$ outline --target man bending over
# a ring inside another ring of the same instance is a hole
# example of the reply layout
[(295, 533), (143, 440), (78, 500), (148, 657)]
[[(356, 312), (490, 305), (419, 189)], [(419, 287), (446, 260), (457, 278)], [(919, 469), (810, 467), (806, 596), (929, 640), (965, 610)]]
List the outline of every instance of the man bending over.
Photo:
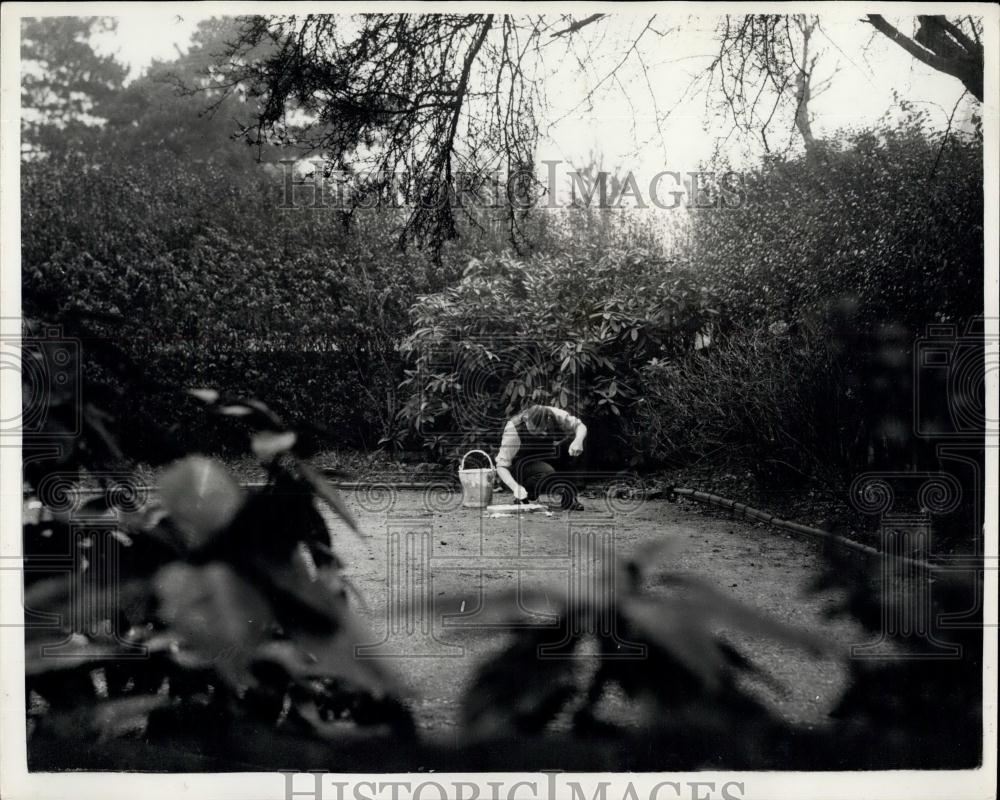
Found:
[(571, 474), (579, 469), (579, 457), (583, 451), (588, 429), (581, 420), (565, 411), (551, 406), (531, 405), (524, 409), (506, 423), (496, 461), (498, 475), (511, 490), (518, 502), (535, 502), (541, 492), (547, 491), (549, 486), (555, 486), (560, 496), (560, 507), (566, 510), (582, 510), (582, 505), (577, 500), (575, 482)]

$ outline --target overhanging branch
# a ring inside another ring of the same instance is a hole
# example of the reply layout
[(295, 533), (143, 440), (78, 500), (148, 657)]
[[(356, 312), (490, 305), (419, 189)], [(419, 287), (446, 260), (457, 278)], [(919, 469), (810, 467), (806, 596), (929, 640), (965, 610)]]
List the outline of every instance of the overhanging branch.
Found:
[[(863, 21), (869, 24), (912, 56), (931, 68), (959, 79), (972, 95), (982, 103), (983, 97), (983, 61), (982, 54), (965, 50), (961, 39), (953, 39), (965, 54), (961, 56), (944, 56), (918, 43), (898, 30), (881, 15), (869, 13)], [(922, 18), (921, 25), (926, 24)]]

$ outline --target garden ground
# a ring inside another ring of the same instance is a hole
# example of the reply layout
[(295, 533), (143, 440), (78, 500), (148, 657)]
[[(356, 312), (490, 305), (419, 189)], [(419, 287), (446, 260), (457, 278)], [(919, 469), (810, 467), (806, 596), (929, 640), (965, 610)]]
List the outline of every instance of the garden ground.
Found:
[[(380, 653), (388, 656), (411, 693), (411, 702), (419, 728), (446, 737), (458, 728), (459, 701), (476, 665), (502, 648), (507, 632), (498, 628), (454, 627), (467, 616), (481, 606), (489, 612), (490, 597), (516, 586), (566, 585), (571, 569), (570, 532), (581, 531), (611, 538), (617, 558), (645, 543), (667, 539), (672, 545), (664, 565), (699, 577), (739, 600), (782, 621), (818, 632), (835, 644), (839, 657), (818, 659), (781, 644), (734, 634), (731, 641), (786, 687), (783, 693), (761, 684), (751, 687), (788, 720), (807, 726), (823, 725), (846, 684), (846, 663), (852, 644), (863, 644), (869, 637), (852, 622), (824, 616), (833, 598), (813, 596), (808, 590), (822, 558), (819, 543), (762, 526), (705, 514), (700, 507), (662, 500), (614, 501), (614, 509), (602, 498), (587, 498), (587, 511), (492, 518), (481, 510), (461, 508), (458, 494), (383, 489), (343, 493), (360, 523), (364, 537), (356, 537), (331, 516), (335, 548), (346, 563), (346, 571), (369, 606), (362, 611)], [(605, 711), (609, 718), (628, 725), (630, 711), (623, 697), (610, 696)], [(651, 594), (660, 591), (653, 579), (645, 587)], [(590, 559), (601, 558), (599, 551), (588, 551)], [(420, 613), (433, 605), (433, 615)], [(544, 613), (544, 606), (529, 610)]]

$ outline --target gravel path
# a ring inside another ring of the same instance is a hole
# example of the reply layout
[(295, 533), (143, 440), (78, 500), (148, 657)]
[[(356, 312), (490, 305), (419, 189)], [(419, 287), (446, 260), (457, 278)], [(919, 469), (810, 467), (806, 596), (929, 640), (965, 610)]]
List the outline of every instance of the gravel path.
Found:
[[(347, 571), (370, 607), (363, 611), (378, 653), (392, 657), (399, 674), (413, 692), (412, 706), (420, 728), (445, 736), (458, 729), (458, 707), (462, 692), (476, 664), (501, 648), (507, 634), (503, 630), (475, 628), (475, 621), (442, 615), (471, 614), (493, 594), (514, 587), (519, 579), (528, 587), (566, 580), (572, 565), (568, 545), (571, 528), (612, 538), (616, 554), (626, 554), (641, 543), (668, 537), (675, 543), (671, 567), (697, 576), (741, 601), (786, 622), (811, 629), (834, 643), (842, 658), (817, 660), (787, 646), (744, 636), (731, 637), (746, 654), (786, 685), (783, 695), (762, 686), (751, 687), (789, 720), (810, 726), (824, 724), (845, 683), (845, 663), (851, 645), (867, 642), (866, 635), (849, 621), (827, 619), (823, 612), (830, 601), (807, 593), (820, 558), (818, 543), (758, 525), (706, 514), (702, 508), (685, 503), (617, 501), (613, 510), (601, 499), (589, 499), (583, 513), (490, 518), (478, 510), (460, 508), (458, 495), (385, 490), (368, 494), (344, 492), (364, 531), (364, 540), (354, 536), (339, 522), (333, 522), (335, 549), (347, 563)], [(428, 613), (403, 615), (390, 613), (396, 598), (426, 601)], [(608, 714), (626, 724), (630, 713), (623, 698), (610, 697)], [(455, 628), (455, 619), (471, 627)]]

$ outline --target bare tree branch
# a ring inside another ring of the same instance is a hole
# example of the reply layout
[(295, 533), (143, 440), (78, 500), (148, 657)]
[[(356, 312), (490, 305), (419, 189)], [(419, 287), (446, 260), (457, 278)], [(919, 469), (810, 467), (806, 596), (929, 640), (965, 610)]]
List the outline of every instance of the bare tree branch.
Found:
[(551, 33), (549, 37), (554, 38), (574, 33), (586, 26), (601, 19), (608, 15), (601, 13), (597, 13), (571, 24), (567, 28)]
[[(960, 31), (960, 37), (956, 37), (954, 32), (958, 28), (941, 16), (919, 15), (920, 28), (912, 39), (899, 31), (881, 15), (869, 13), (864, 20), (919, 61), (934, 69), (959, 79), (970, 93), (979, 101), (983, 102), (983, 49)], [(953, 38), (936, 35), (938, 31), (949, 33)]]

